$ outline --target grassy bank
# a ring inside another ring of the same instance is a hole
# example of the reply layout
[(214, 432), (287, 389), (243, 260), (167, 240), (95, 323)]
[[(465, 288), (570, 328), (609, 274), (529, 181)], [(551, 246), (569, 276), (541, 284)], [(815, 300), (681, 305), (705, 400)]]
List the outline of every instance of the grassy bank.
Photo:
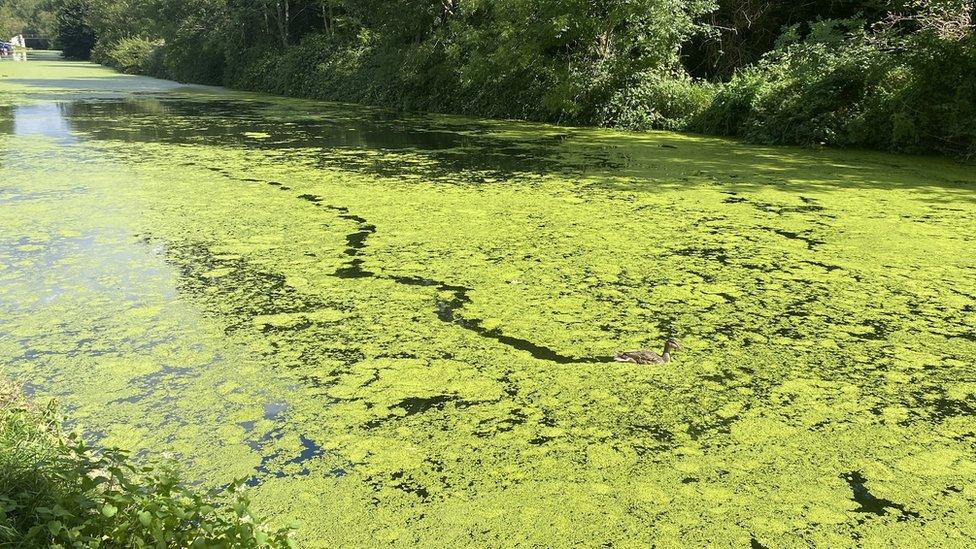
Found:
[(0, 546), (77, 547), (291, 547), (288, 531), (269, 531), (250, 511), (248, 498), (237, 485), (225, 495), (208, 494), (187, 487), (180, 481), (178, 467), (174, 463), (146, 466), (134, 462), (124, 451), (90, 447), (79, 434), (62, 430), (63, 420), (55, 403), (40, 406), (28, 401), (12, 383), (0, 381)]

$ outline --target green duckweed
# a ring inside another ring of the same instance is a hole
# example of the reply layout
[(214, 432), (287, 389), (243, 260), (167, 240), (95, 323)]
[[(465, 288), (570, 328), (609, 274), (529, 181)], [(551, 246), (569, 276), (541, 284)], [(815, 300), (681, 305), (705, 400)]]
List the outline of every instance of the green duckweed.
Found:
[[(93, 440), (131, 450), (174, 453), (193, 478), (212, 487), (247, 478), (258, 514), (303, 523), (297, 535), (306, 546), (434, 545), (797, 546), (970, 546), (976, 536), (976, 415), (976, 240), (976, 177), (971, 167), (940, 159), (864, 152), (755, 147), (713, 138), (665, 133), (643, 134), (418, 115), (193, 87), (112, 73), (98, 66), (41, 59), (2, 66), (0, 102), (0, 365), (31, 392), (58, 398)], [(667, 367), (640, 367), (606, 360), (621, 349), (659, 347), (672, 334), (685, 348)]]

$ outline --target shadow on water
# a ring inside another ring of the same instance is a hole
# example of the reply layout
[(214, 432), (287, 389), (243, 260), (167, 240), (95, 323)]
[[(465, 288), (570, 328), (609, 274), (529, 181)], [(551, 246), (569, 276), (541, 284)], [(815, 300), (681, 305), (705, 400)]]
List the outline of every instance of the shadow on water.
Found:
[(899, 522), (921, 517), (918, 513), (907, 509), (904, 505), (896, 503), (886, 499), (876, 497), (871, 493), (865, 485), (867, 480), (859, 471), (848, 472), (840, 476), (847, 482), (853, 493), (853, 500), (859, 504), (859, 508), (854, 511), (858, 513), (871, 514), (882, 516), (886, 515), (886, 509), (892, 509), (898, 511), (900, 515), (898, 519)]
[[(922, 169), (927, 163), (938, 162), (941, 169), (949, 167), (947, 160), (920, 158), (907, 166), (893, 163), (889, 154), (860, 151), (835, 151), (747, 146), (727, 140), (663, 133), (635, 134), (432, 115), (411, 115), (375, 108), (319, 102), (288, 102), (230, 98), (206, 94), (164, 93), (133, 94), (126, 97), (55, 102), (57, 112), (34, 113), (66, 122), (71, 130), (88, 138), (134, 142), (189, 144), (280, 151), (299, 151), (319, 166), (390, 177), (413, 174), (441, 182), (472, 183), (508, 179), (517, 174), (558, 174), (597, 177), (591, 188), (633, 192), (653, 192), (702, 183), (735, 186), (739, 190), (754, 186), (787, 187), (793, 192), (842, 188), (846, 181), (856, 177), (860, 188), (927, 188), (953, 192), (953, 198), (976, 201), (971, 192), (974, 182), (962, 166), (942, 170), (943, 175), (933, 178), (931, 169)], [(821, 206), (805, 200), (802, 206), (753, 205), (773, 214), (818, 212)], [(9, 113), (0, 112), (0, 130), (9, 125)]]
[[(543, 138), (504, 137), (495, 132), (494, 126), (473, 121), (465, 123), (445, 123), (433, 117), (399, 115), (392, 112), (353, 106), (317, 105), (314, 114), (307, 111), (277, 113), (275, 104), (250, 100), (145, 97), (140, 99), (111, 99), (65, 102), (57, 105), (72, 129), (91, 138), (129, 142), (151, 142), (276, 150), (300, 149), (321, 151), (317, 161), (323, 166), (387, 176), (403, 175), (404, 170), (419, 169), (434, 177), (446, 177), (462, 172), (477, 172), (495, 177), (502, 177), (519, 172), (547, 172), (567, 169), (585, 170), (587, 166), (620, 167), (605, 152), (568, 159), (559, 157), (555, 151), (570, 130)], [(385, 159), (364, 152), (412, 153), (424, 155), (436, 162), (410, 166), (398, 157)]]

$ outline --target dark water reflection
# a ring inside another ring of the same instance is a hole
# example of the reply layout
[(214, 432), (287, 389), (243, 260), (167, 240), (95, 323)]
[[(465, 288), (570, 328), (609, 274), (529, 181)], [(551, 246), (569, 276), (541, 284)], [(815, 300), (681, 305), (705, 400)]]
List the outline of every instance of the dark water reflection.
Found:
[(138, 99), (63, 102), (47, 115), (61, 118), (71, 129), (96, 139), (177, 144), (204, 144), (213, 146), (279, 150), (300, 149), (319, 149), (323, 165), (384, 175), (398, 175), (405, 167), (397, 163), (342, 154), (330, 154), (330, 151), (416, 152), (434, 161), (423, 168), (433, 176), (477, 172), (489, 177), (506, 177), (518, 172), (584, 171), (596, 167), (603, 169), (622, 166), (626, 158), (609, 150), (601, 150), (598, 154), (562, 157), (558, 146), (574, 131), (570, 129), (551, 130), (551, 135), (540, 137), (504, 136), (495, 123), (468, 121), (436, 116), (408, 115), (364, 107), (317, 104), (315, 112), (304, 109), (283, 109), (281, 105), (262, 101), (221, 99), (193, 99), (174, 97), (148, 97)]

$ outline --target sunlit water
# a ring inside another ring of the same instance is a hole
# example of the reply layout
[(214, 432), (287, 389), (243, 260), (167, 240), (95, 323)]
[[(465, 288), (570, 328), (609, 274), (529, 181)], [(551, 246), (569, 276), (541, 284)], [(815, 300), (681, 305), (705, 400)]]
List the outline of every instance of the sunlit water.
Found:
[[(43, 58), (0, 66), (0, 364), (33, 394), (58, 397), (94, 440), (153, 455), (172, 453), (184, 462), (192, 480), (215, 486), (246, 478), (259, 509), (282, 524), (301, 519), (300, 537), (307, 545), (703, 545), (734, 546), (971, 545), (976, 534), (976, 365), (976, 176), (972, 167), (943, 160), (864, 153), (750, 147), (716, 139), (660, 133), (639, 134), (414, 115), (176, 85)], [(681, 340), (685, 350), (666, 366), (618, 365), (608, 358), (622, 349), (660, 347), (669, 335)]]

